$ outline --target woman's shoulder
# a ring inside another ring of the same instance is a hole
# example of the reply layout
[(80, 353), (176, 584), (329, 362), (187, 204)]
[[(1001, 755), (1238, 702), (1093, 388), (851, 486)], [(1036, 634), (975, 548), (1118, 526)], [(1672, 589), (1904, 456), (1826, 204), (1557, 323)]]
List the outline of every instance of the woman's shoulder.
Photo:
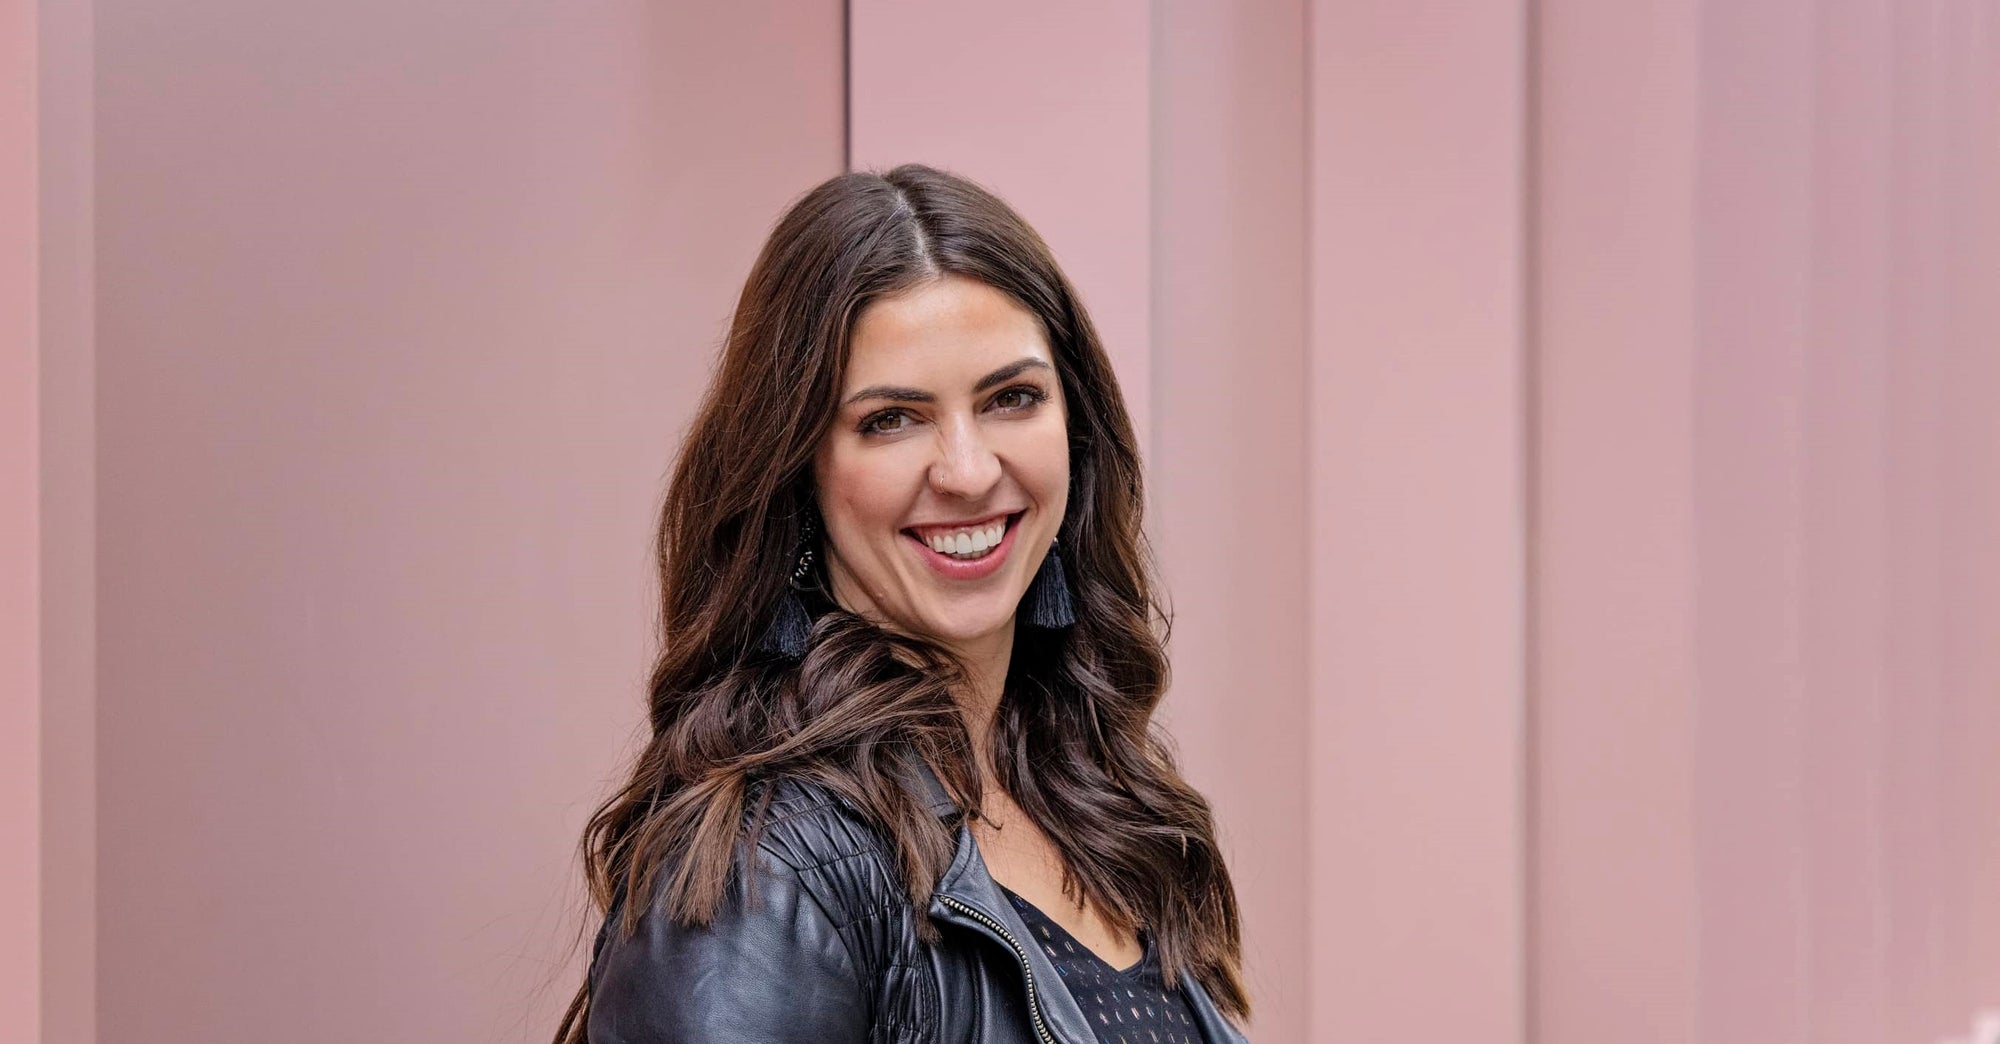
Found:
[[(708, 931), (717, 931), (722, 921), (736, 923), (735, 931), (770, 920), (789, 922), (801, 904), (817, 918), (846, 930), (904, 901), (891, 845), (860, 812), (825, 784), (803, 776), (785, 775), (754, 781), (746, 789), (739, 837), (729, 858), (728, 883)], [(679, 933), (685, 930), (667, 897), (686, 851), (675, 851), (653, 872), (651, 892), (637, 914), (641, 934)], [(626, 901), (623, 885), (619, 886), (597, 943), (602, 949)]]
[(752, 1038), (787, 1044), (866, 1040), (870, 1031), (878, 951), (866, 913), (878, 900), (854, 889), (837, 851), (844, 811), (830, 794), (787, 781), (752, 789), (750, 806), (765, 805), (764, 831), (755, 845), (734, 844), (728, 883), (715, 907), (696, 924), (675, 914), (665, 895), (675, 867), (663, 864), (654, 876), (653, 895), (627, 931), (619, 929), (622, 897), (607, 911), (592, 958), (587, 1036), (589, 1040), (683, 1042)]
[(817, 895), (837, 894), (846, 906), (861, 903), (871, 906), (902, 896), (894, 876), (896, 861), (891, 843), (866, 815), (824, 782), (789, 773), (754, 783), (746, 795), (744, 826), (756, 832), (758, 854), (799, 878)]
[(680, 922), (657, 900), (640, 913), (634, 932), (614, 932), (616, 904), (604, 923), (592, 963), (589, 1040), (682, 1042), (747, 1039), (796, 1044), (867, 1040), (883, 1026), (936, 1019), (936, 993), (884, 985), (907, 981), (895, 969), (915, 966), (918, 941), (891, 847), (862, 814), (822, 782), (785, 775), (746, 787), (744, 825), (756, 828), (756, 842), (735, 845), (730, 883), (712, 917), (699, 927)]

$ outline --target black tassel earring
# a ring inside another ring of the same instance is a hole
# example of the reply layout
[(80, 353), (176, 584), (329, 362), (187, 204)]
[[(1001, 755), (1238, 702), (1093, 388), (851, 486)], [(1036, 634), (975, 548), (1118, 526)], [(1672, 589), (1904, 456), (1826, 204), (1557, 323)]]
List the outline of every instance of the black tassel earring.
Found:
[(812, 621), (799, 594), (807, 590), (806, 579), (810, 574), (815, 554), (816, 527), (810, 514), (802, 526), (801, 549), (775, 613), (758, 645), (759, 651), (794, 660), (803, 658)]
[(1056, 545), (1058, 541), (1052, 541), (1050, 548), (1024, 596), (1028, 624), (1047, 629), (1063, 629), (1075, 623), (1074, 611), (1066, 574)]

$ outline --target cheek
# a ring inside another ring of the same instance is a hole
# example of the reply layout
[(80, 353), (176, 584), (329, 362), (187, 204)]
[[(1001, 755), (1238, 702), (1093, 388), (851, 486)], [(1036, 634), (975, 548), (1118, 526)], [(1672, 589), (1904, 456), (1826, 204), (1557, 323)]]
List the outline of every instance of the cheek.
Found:
[(822, 458), (816, 471), (821, 510), (831, 531), (839, 535), (869, 537), (876, 531), (891, 528), (901, 517), (908, 498), (906, 469), (897, 467), (893, 454), (869, 453), (845, 453), (835, 449)]
[(1037, 496), (1045, 502), (1053, 504), (1066, 498), (1069, 479), (1069, 448), (1066, 427), (1058, 421), (1037, 433), (1029, 455)]

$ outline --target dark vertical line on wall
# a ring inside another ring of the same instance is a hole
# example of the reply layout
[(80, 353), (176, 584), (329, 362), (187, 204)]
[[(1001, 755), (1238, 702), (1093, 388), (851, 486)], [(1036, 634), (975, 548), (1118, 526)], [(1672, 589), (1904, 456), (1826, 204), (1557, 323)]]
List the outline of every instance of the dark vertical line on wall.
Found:
[(841, 34), (842, 148), (842, 171), (850, 173), (853, 169), (853, 135), (852, 131), (854, 100), (852, 81), (853, 51), (852, 16), (852, 0), (842, 0)]
[(1523, 14), (1521, 103), (1522, 107), (1520, 235), (1520, 371), (1519, 408), (1521, 412), (1521, 622), (1520, 789), (1520, 961), (1518, 985), (1521, 1005), (1520, 1041), (1525, 1044), (1540, 1040), (1538, 898), (1539, 852), (1538, 693), (1539, 677), (1539, 494), (1541, 490), (1539, 366), (1540, 284), (1541, 35), (1541, 0), (1524, 0)]

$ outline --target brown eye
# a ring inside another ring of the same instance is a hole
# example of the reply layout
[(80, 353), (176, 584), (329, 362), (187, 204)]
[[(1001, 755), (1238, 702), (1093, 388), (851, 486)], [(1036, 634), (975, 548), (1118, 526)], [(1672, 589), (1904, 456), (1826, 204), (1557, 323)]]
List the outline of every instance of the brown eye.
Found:
[(862, 422), (860, 429), (863, 434), (891, 434), (901, 430), (907, 418), (903, 410), (887, 410), (870, 416)]
[(1013, 410), (1024, 409), (1035, 405), (1045, 400), (1046, 396), (1040, 389), (1029, 385), (1021, 385), (1004, 390), (995, 397), (994, 403), (1002, 409)]

